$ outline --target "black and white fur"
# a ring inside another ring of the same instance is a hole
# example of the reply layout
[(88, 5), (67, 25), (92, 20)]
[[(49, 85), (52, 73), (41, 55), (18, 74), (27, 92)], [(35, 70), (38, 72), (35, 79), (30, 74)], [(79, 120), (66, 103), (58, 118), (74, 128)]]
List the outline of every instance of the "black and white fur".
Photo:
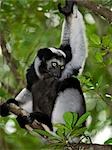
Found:
[[(56, 48), (48, 48), (40, 49), (34, 61), (27, 71), (26, 77), (27, 81), (27, 87), (22, 90), (16, 97), (15, 100), (18, 101), (19, 105), (32, 114), (31, 115), (30, 117), (34, 119), (35, 118), (40, 122), (44, 123), (45, 124), (52, 130), (52, 124), (55, 123), (63, 123), (63, 116), (64, 112), (70, 111), (72, 112), (76, 112), (81, 116), (84, 112), (85, 114), (85, 102), (83, 94), (80, 85), (79, 81), (75, 78), (72, 77), (73, 74), (77, 75), (80, 69), (82, 70), (84, 66), (85, 60), (87, 56), (86, 49), (87, 49), (86, 42), (84, 25), (82, 16), (75, 5), (73, 9), (73, 1), (72, 3), (68, 1), (65, 7), (61, 8), (60, 4), (59, 7), (59, 11), (65, 15), (65, 19), (63, 24), (61, 41), (61, 45), (58, 49)], [(49, 63), (51, 63), (52, 59), (55, 59), (59, 64), (63, 63), (64, 69), (65, 70), (61, 70), (60, 75), (58, 75), (56, 79), (53, 72), (52, 76), (51, 74), (48, 74), (52, 71), (48, 69)], [(20, 124), (24, 123), (25, 124), (25, 121), (20, 118), (19, 116), (18, 120)], [(21, 125), (21, 127), (24, 127), (24, 125)], [(28, 123), (27, 120), (26, 118), (26, 123)], [(65, 11), (68, 9), (68, 12)]]
[[(78, 70), (79, 71), (82, 72), (85, 62), (85, 61), (87, 57), (87, 42), (85, 32), (85, 28), (82, 14), (80, 12), (77, 8), (76, 4), (73, 9), (73, 13), (72, 13), (68, 16), (66, 16), (64, 21), (63, 24), (62, 28), (61, 43), (62, 47), (68, 45), (70, 45), (71, 50), (72, 58), (67, 64), (61, 78), (62, 80), (66, 78), (67, 78), (75, 73), (76, 75)], [(62, 50), (64, 51), (63, 48)]]

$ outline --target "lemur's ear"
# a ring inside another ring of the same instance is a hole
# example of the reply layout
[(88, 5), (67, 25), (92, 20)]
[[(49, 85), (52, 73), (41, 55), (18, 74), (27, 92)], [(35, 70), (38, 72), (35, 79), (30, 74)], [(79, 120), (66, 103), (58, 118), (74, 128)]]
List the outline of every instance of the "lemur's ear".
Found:
[(51, 59), (53, 56), (53, 54), (50, 49), (46, 48), (42, 48), (44, 49), (40, 49), (38, 52), (37, 56), (38, 56), (40, 60), (45, 61)]
[(72, 58), (71, 48), (70, 45), (61, 45), (60, 48), (66, 55), (66, 57), (65, 62), (68, 63)]
[(45, 49), (40, 49), (37, 54), (37, 55), (41, 61), (42, 59), (43, 61), (45, 53)]

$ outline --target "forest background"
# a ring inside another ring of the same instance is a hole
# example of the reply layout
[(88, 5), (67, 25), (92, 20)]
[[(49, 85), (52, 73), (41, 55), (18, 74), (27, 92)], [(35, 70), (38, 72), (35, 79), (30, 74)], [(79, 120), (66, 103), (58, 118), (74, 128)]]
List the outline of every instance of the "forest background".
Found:
[[(0, 101), (4, 101), (11, 97), (15, 97), (21, 89), (25, 87), (26, 83), (25, 74), (28, 67), (32, 62), (38, 50), (43, 47), (58, 47), (60, 43), (61, 29), (63, 20), (63, 16), (59, 12), (57, 8), (58, 3), (65, 1), (57, 0), (5, 0), (1, 0), (0, 5), (1, 6), (0, 13), (0, 29), (1, 35), (3, 35), (6, 42), (6, 49), (0, 47)], [(88, 127), (86, 132), (92, 139), (95, 143), (103, 143), (110, 138), (112, 138), (112, 27), (109, 22), (99, 15), (97, 15), (90, 10), (80, 6), (80, 10), (83, 14), (86, 28), (86, 32), (88, 41), (88, 50), (89, 52), (84, 71), (80, 77), (81, 84), (86, 100), (87, 109), (90, 113), (90, 115), (87, 123)], [(6, 150), (9, 149), (32, 149), (41, 146), (39, 139), (27, 134), (27, 132), (19, 127), (14, 116), (4, 118), (0, 117), (0, 149)], [(100, 4), (112, 10), (112, 0), (94, 0), (95, 4)], [(105, 130), (106, 136), (104, 133)]]

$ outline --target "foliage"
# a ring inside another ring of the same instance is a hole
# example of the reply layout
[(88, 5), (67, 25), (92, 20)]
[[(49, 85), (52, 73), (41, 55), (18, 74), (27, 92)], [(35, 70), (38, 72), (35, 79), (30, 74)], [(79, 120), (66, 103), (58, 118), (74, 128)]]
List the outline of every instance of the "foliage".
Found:
[[(18, 70), (20, 74), (20, 78), (23, 83), (25, 82), (25, 76), (26, 70), (31, 63), (35, 56), (39, 48), (44, 47), (59, 46), (61, 29), (63, 17), (59, 13), (57, 9), (57, 5), (60, 1), (52, 0), (48, 1), (40, 0), (1, 0), (0, 5), (1, 5), (0, 14), (0, 30), (5, 36), (7, 42), (7, 46), (12, 56), (17, 60), (18, 64)], [(98, 131), (106, 126), (112, 126), (112, 26), (110, 25), (104, 20), (101, 17), (93, 15), (90, 11), (83, 9), (82, 12), (85, 20), (86, 30), (88, 40), (89, 54), (83, 74), (79, 78), (85, 95), (86, 101), (87, 111), (91, 112), (89, 117), (90, 119), (86, 132), (89, 136), (94, 137)], [(10, 134), (6, 132), (6, 126), (10, 118), (9, 117), (5, 118), (0, 118), (0, 146), (3, 145), (5, 146), (0, 149), (26, 149), (41, 146), (41, 142), (36, 138), (29, 135), (27, 136), (23, 130), (19, 128), (15, 121), (15, 119), (11, 118), (15, 124), (14, 126), (16, 130), (15, 132)], [(0, 100), (6, 100), (11, 97), (14, 97), (24, 85), (22, 85), (16, 81), (15, 76), (11, 71), (3, 56), (0, 50)], [(70, 129), (72, 122), (73, 117), (74, 119), (74, 124), (76, 123), (75, 120), (77, 120), (77, 114), (67, 114), (68, 118), (64, 117), (66, 124), (66, 126), (61, 125), (57, 133), (62, 139), (65, 131), (67, 132), (66, 127)], [(93, 0), (110, 8), (111, 8), (112, 4), (111, 0)], [(94, 21), (92, 22), (90, 18), (87, 18), (88, 13)], [(73, 131), (73, 134), (80, 134), (78, 133)], [(84, 132), (81, 131), (86, 129), (81, 129), (80, 133)], [(72, 119), (68, 122), (69, 117)], [(11, 93), (9, 89), (13, 89)]]
[(84, 114), (79, 118), (78, 119), (78, 114), (76, 113), (70, 112), (66, 112), (63, 117), (64, 119), (65, 124), (56, 124), (53, 126), (57, 129), (54, 130), (56, 130), (55, 134), (53, 133), (51, 133), (51, 134), (46, 131), (41, 130), (37, 130), (37, 134), (38, 133), (40, 134), (48, 137), (49, 144), (46, 144), (45, 147), (47, 148), (51, 148), (52, 146), (52, 149), (61, 148), (62, 148), (66, 147), (70, 145), (70, 143), (74, 141), (77, 136), (78, 139), (80, 135), (81, 136), (85, 134), (84, 133), (86, 129), (84, 122), (85, 122), (87, 118), (90, 114), (89, 112), (88, 112)]
[(112, 146), (112, 138), (108, 139), (106, 142), (105, 140), (105, 144), (111, 144)]
[[(1, 124), (0, 122), (1, 128), (1, 134), (3, 138), (4, 139), (0, 139), (1, 141), (1, 148), (2, 150), (4, 144), (4, 149), (31, 149), (33, 145), (34, 146), (38, 147), (40, 149), (47, 149), (51, 148), (53, 149), (58, 148), (58, 149), (69, 146), (72, 141), (77, 137), (84, 135), (84, 133), (87, 128), (86, 128), (84, 123), (89, 115), (91, 114), (88, 112), (84, 114), (79, 118), (77, 114), (75, 113), (70, 112), (66, 112), (63, 117), (64, 119), (65, 124), (56, 124), (54, 125), (56, 132), (54, 133), (49, 133), (48, 131), (38, 130), (36, 128), (35, 133), (36, 131), (39, 135), (43, 135), (47, 137), (46, 142), (47, 143), (42, 143), (41, 138), (40, 139), (38, 135), (38, 138), (31, 135), (25, 130), (20, 128), (15, 120), (15, 118), (14, 117), (10, 119), (10, 121), (14, 121), (14, 126), (12, 127), (16, 127), (17, 132), (19, 129), (19, 132), (9, 133), (7, 129), (7, 125), (6, 123), (8, 120), (8, 118), (4, 118), (4, 120), (1, 120), (0, 118)], [(16, 143), (16, 144), (13, 143), (15, 139)], [(4, 128), (5, 130), (5, 131), (7, 134), (4, 133)], [(11, 128), (10, 129), (11, 131)]]

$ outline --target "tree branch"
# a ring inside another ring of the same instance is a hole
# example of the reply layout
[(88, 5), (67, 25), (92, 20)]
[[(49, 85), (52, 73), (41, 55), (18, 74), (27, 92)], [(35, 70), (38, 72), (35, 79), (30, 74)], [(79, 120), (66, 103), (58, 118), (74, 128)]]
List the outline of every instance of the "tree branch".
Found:
[(97, 4), (92, 1), (86, 0), (73, 0), (78, 3), (77, 4), (77, 5), (85, 7), (92, 11), (94, 13), (102, 16), (110, 23), (112, 23), (112, 11), (105, 7), (100, 4)]
[[(38, 137), (39, 137), (39, 134), (32, 130), (34, 129), (45, 130), (41, 123), (36, 120), (35, 119), (31, 125), (25, 125), (26, 130), (32, 135)], [(17, 117), (18, 115), (25, 116), (29, 116), (30, 114), (26, 111), (20, 107), (12, 103), (11, 103), (9, 104), (8, 105), (9, 109), (11, 113), (15, 114)], [(47, 137), (43, 135), (40, 136), (44, 138), (47, 139)]]
[[(105, 145), (93, 144), (89, 144), (81, 143), (79, 144), (71, 144), (70, 148), (72, 149), (70, 150), (75, 150), (73, 149), (78, 150), (91, 150), (89, 149), (94, 150), (112, 150), (112, 146), (110, 145)], [(69, 150), (68, 148), (67, 150)]]
[(6, 43), (3, 35), (1, 32), (0, 37), (0, 43), (2, 51), (2, 53), (7, 63), (7, 64), (12, 72), (17, 82), (20, 83), (21, 81), (19, 72), (17, 71), (18, 65), (17, 59), (16, 61), (9, 52), (6, 46)]
[[(25, 116), (29, 116), (30, 114), (26, 111), (20, 107), (12, 103), (8, 104), (9, 106), (10, 112), (11, 112), (18, 116), (18, 115)], [(32, 131), (34, 129), (40, 129), (44, 130), (44, 129), (40, 123), (36, 120), (34, 120), (34, 121), (31, 125), (30, 127), (30, 125), (26, 125), (25, 127), (28, 131)]]

